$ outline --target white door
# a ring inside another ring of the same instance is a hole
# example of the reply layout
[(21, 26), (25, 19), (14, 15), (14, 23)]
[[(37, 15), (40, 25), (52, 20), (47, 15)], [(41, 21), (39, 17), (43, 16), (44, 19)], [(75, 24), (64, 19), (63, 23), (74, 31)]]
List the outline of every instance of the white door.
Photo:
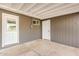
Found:
[(19, 43), (19, 16), (12, 15), (10, 14), (2, 13), (2, 47), (6, 47), (4, 46), (8, 45), (16, 43)]
[(51, 32), (51, 27), (50, 20), (44, 20), (46, 21), (42, 21), (42, 39), (46, 39), (51, 40), (51, 34), (50, 30)]

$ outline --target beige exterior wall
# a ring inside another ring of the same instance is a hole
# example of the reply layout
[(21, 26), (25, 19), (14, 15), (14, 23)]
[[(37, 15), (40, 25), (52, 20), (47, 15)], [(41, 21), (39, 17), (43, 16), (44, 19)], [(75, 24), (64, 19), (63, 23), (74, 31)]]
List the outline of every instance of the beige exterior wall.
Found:
[(2, 39), (2, 13), (6, 13), (15, 15), (19, 16), (19, 37), (20, 43), (22, 43), (34, 40), (42, 38), (41, 37), (41, 25), (39, 26), (35, 26), (31, 27), (32, 23), (32, 18), (27, 16), (15, 13), (1, 9), (0, 10), (0, 45), (1, 47)]

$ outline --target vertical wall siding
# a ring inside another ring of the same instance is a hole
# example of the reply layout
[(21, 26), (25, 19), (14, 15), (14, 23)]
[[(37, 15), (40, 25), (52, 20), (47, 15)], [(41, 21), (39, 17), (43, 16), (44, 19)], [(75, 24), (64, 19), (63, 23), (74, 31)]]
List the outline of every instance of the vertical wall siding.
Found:
[(64, 44), (76, 47), (79, 47), (79, 13), (74, 14), (68, 15), (67, 15), (54, 18), (52, 18), (52, 41), (58, 42)]

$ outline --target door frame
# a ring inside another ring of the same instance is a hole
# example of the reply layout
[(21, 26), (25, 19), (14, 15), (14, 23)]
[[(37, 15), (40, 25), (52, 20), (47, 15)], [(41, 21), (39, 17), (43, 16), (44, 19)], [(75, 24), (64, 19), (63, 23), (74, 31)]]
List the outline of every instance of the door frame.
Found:
[(44, 21), (49, 22), (49, 28), (48, 26), (49, 30), (48, 29), (49, 33), (49, 39), (46, 40), (51, 40), (51, 20), (50, 19), (42, 21), (42, 39), (47, 39), (43, 37), (44, 33), (43, 35), (43, 23), (46, 22)]
[[(14, 17), (12, 18), (17, 17), (17, 21), (16, 19), (17, 23), (17, 42), (16, 43), (19, 43), (19, 16), (14, 15), (5, 13), (2, 13), (2, 48), (3, 47), (7, 46), (4, 44), (3, 45), (4, 41), (3, 42), (5, 33), (4, 30), (5, 32), (4, 27), (6, 23), (5, 24), (5, 19), (6, 15), (8, 17)], [(14, 44), (15, 44), (15, 43), (11, 43)], [(6, 30), (7, 30), (7, 29), (6, 28)], [(9, 45), (9, 44), (8, 43), (8, 45)], [(11, 44), (10, 43), (10, 45), (11, 45)]]

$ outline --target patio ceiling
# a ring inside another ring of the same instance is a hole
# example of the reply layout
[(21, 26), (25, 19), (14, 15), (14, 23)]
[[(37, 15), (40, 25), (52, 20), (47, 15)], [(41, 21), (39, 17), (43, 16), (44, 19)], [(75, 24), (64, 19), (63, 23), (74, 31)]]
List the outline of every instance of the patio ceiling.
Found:
[(43, 20), (41, 19), (44, 19), (50, 18), (58, 16), (72, 13), (79, 12), (79, 4), (77, 3), (0, 3), (0, 8), (8, 10), (14, 12), (22, 14), (33, 17)]

